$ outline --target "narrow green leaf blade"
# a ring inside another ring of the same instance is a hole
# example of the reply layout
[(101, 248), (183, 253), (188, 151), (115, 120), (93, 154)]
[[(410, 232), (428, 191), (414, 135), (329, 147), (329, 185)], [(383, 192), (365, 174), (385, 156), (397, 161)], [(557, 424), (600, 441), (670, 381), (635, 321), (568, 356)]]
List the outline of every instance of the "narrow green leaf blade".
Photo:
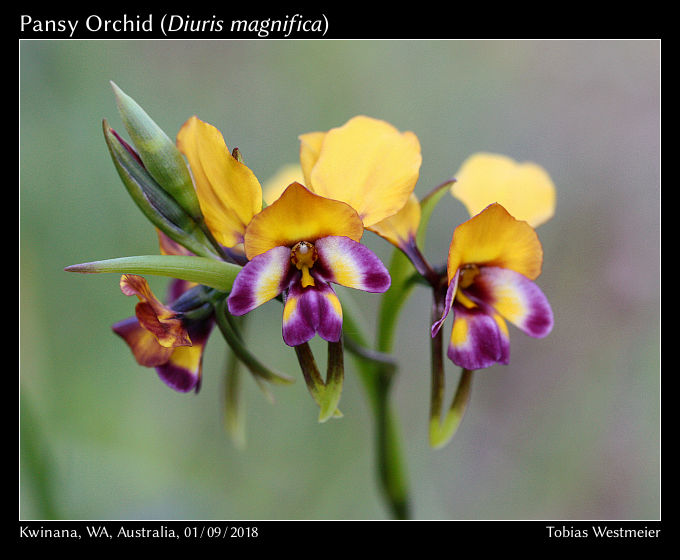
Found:
[(147, 255), (116, 258), (73, 265), (64, 268), (68, 272), (91, 273), (126, 273), (142, 275), (146, 274), (171, 277), (198, 283), (218, 290), (227, 292), (231, 290), (235, 278), (241, 268), (236, 265), (204, 257), (177, 255)]

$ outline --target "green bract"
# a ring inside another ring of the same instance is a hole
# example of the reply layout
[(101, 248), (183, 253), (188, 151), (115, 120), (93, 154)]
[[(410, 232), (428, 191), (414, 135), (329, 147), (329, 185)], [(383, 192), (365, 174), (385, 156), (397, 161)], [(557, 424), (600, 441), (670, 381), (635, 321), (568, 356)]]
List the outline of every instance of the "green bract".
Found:
[(147, 218), (154, 225), (172, 239), (196, 254), (203, 256), (216, 256), (215, 252), (211, 247), (210, 243), (196, 221), (156, 182), (129, 147), (124, 144), (104, 119), (103, 124), (104, 136), (114, 164), (123, 183), (131, 197)]
[(164, 190), (193, 218), (200, 220), (202, 216), (197, 196), (194, 189), (190, 173), (182, 155), (175, 144), (136, 102), (111, 82), (116, 96), (119, 111), (129, 135), (141, 159), (149, 173)]

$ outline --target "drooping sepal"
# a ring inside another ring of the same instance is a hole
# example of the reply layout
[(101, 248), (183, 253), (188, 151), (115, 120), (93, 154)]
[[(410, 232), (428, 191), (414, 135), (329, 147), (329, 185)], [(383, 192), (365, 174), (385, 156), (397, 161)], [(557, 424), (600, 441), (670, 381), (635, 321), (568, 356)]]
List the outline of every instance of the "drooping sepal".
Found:
[(344, 363), (342, 338), (336, 342), (328, 342), (328, 359), (326, 381), (322, 378), (310, 347), (307, 342), (294, 347), (308, 390), (320, 409), (318, 421), (322, 423), (333, 417), (340, 418), (342, 414), (337, 407), (341, 396), (344, 378)]
[(438, 408), (433, 406), (431, 413), (429, 431), (429, 439), (431, 447), (438, 449), (444, 447), (452, 438), (455, 434), (462, 420), (470, 398), (473, 370), (462, 369), (458, 385), (450, 406), (444, 417), (441, 416), (441, 400)]

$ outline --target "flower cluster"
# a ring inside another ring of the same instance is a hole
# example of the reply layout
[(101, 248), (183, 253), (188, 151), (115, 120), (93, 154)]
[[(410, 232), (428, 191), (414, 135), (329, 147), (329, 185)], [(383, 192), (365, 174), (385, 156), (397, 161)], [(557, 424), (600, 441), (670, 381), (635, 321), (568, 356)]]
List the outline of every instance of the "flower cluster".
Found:
[[(172, 142), (132, 98), (114, 86), (119, 109), (132, 143), (128, 143), (104, 121), (104, 135), (117, 171), (130, 195), (158, 231), (161, 255), (116, 259), (66, 267), (73, 272), (123, 272), (119, 285), (124, 294), (138, 297), (134, 316), (115, 324), (112, 330), (124, 339), (139, 365), (155, 368), (161, 379), (175, 391), (199, 390), (204, 349), (216, 323), (233, 352), (259, 381), (291, 381), (269, 369), (252, 353), (236, 319), (275, 299), (282, 305), (282, 342), (295, 349), (308, 389), (321, 409), (320, 420), (342, 415), (337, 408), (342, 385), (345, 347), (363, 361), (383, 365), (392, 346), (387, 333), (396, 323), (399, 309), (414, 286), (423, 285), (432, 291), (432, 376), (431, 441), (435, 447), (449, 440), (466, 405), (471, 372), (511, 361), (508, 321), (532, 337), (546, 337), (553, 327), (553, 314), (547, 299), (535, 282), (542, 270), (543, 250), (535, 229), (554, 215), (555, 189), (549, 176), (538, 164), (517, 162), (501, 155), (478, 153), (469, 158), (454, 175), (421, 200), (414, 195), (422, 161), (420, 143), (413, 132), (402, 132), (383, 120), (360, 115), (331, 130), (299, 135), (300, 164), (263, 187), (237, 147), (230, 151), (218, 129), (194, 116), (188, 119)], [(342, 327), (346, 320), (355, 321), (345, 312), (332, 284), (383, 295), (378, 348), (372, 350)], [(465, 206), (471, 218), (453, 228), (448, 254), (434, 267), (425, 256), (424, 239), (430, 213), (448, 192)], [(442, 327), (449, 315), (453, 317), (446, 356), (464, 372), (445, 423), (440, 421), (444, 377)], [(396, 247), (389, 269), (363, 242), (367, 229)], [(316, 335), (328, 343), (328, 372), (326, 381), (320, 376), (308, 344)], [(174, 278), (165, 305), (156, 298), (141, 274), (158, 274)]]

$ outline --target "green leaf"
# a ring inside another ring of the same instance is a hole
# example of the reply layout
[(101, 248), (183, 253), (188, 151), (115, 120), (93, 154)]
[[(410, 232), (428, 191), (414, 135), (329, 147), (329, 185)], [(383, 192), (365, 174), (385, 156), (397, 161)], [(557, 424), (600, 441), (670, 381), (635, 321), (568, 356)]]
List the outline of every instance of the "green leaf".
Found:
[(194, 282), (226, 292), (230, 291), (234, 280), (241, 268), (236, 265), (208, 258), (196, 256), (160, 255), (147, 255), (116, 258), (112, 259), (72, 265), (65, 268), (68, 272), (91, 273), (126, 273), (142, 275), (146, 274), (171, 277)]
[(201, 222), (201, 211), (190, 173), (181, 153), (174, 143), (166, 134), (132, 98), (111, 82), (116, 98), (118, 109), (133, 143), (150, 174), (167, 193), (174, 198), (181, 207), (197, 220)]

